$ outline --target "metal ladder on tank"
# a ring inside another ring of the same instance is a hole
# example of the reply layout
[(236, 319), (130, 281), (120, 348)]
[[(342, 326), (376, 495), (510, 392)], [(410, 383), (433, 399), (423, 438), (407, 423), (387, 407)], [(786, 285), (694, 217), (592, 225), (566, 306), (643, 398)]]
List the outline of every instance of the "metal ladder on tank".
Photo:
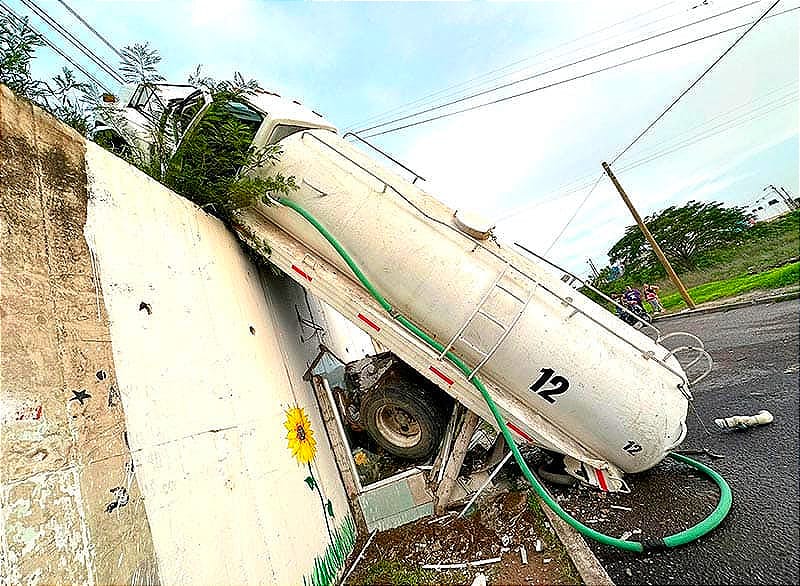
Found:
[[(443, 359), (456, 343), (462, 343), (477, 353), (481, 358), (479, 362), (466, 378), (470, 381), (493, 355), (506, 339), (519, 321), (527, 308), (535, 293), (538, 283), (528, 276), (515, 269), (509, 263), (505, 265), (464, 323), (457, 331), (438, 356), (439, 360)], [(490, 348), (485, 350), (475, 345), (463, 337), (464, 333), (479, 314), (500, 328), (500, 335)], [(484, 310), (484, 306), (495, 291), (500, 291), (507, 297), (512, 299), (517, 306), (517, 310), (509, 323), (503, 323), (500, 319)], [(518, 275), (531, 284), (525, 297), (521, 297), (500, 283), (510, 270), (515, 271)]]
[[(693, 386), (710, 374), (713, 366), (713, 359), (705, 349), (703, 341), (692, 333), (677, 331), (663, 335), (660, 329), (651, 323), (647, 323), (642, 320), (638, 320), (641, 326), (641, 330), (658, 344), (662, 344), (667, 340), (677, 338), (687, 338), (689, 342), (671, 349), (665, 346), (668, 351), (666, 355), (660, 358), (649, 352), (645, 353), (645, 357), (655, 359), (663, 366), (674, 373), (665, 362), (674, 355), (686, 372), (703, 360), (706, 364), (705, 368), (691, 381), (687, 380), (688, 386)], [(636, 315), (588, 282), (522, 245), (516, 242), (513, 244), (529, 255), (561, 272), (569, 278), (563, 280), (567, 285), (571, 286), (576, 282), (590, 290), (606, 301), (623, 310), (635, 318), (639, 319)], [(682, 383), (678, 385), (682, 393), (691, 399)], [(688, 355), (687, 362), (682, 362), (679, 356)]]

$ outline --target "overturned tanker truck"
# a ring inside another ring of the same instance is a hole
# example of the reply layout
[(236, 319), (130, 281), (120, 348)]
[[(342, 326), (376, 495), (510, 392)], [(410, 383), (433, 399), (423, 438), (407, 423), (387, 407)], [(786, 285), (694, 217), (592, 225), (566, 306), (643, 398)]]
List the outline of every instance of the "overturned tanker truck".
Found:
[[(340, 136), (335, 127), (314, 111), (267, 91), (233, 101), (229, 112), (251, 128), (253, 146), (280, 145), (280, 160), (256, 169), (253, 174), (294, 176), (298, 188), (284, 197), (270, 199), (238, 215), (234, 229), (249, 246), (390, 350), (347, 366), (348, 395), (362, 426), (388, 451), (401, 457), (422, 458), (438, 447), (447, 416), (445, 405), (454, 398), (517, 443), (531, 443), (569, 458), (569, 472), (605, 491), (627, 491), (623, 475), (652, 468), (684, 440), (691, 385), (710, 369), (710, 359), (697, 338), (687, 334), (663, 336), (652, 325), (638, 331), (572, 287), (578, 279), (538, 256), (519, 253), (496, 238), (491, 226), (463, 211), (450, 209), (418, 186), (419, 176), (403, 178), (409, 170), (354, 134)], [(168, 109), (188, 138), (211, 101), (206, 91), (167, 85), (161, 92), (184, 94), (169, 100)], [(140, 111), (156, 92), (151, 85), (137, 89), (127, 106)], [(708, 367), (691, 382), (685, 372), (704, 360)]]

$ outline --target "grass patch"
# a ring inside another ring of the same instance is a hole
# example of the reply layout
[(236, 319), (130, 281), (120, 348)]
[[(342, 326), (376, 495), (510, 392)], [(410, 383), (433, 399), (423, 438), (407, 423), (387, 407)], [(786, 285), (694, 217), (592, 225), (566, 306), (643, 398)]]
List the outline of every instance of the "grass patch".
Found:
[[(748, 230), (746, 239), (742, 242), (732, 246), (709, 252), (704, 260), (703, 267), (696, 270), (679, 272), (682, 281), (687, 288), (742, 276), (743, 275), (761, 273), (796, 260), (800, 257), (800, 212), (796, 211), (771, 222), (760, 223)], [(677, 292), (673, 284), (664, 276), (655, 283), (661, 287), (661, 298)]]
[(439, 584), (442, 578), (433, 570), (424, 570), (414, 567), (410, 567), (401, 562), (386, 560), (381, 560), (369, 566), (357, 582), (352, 580), (347, 583), (354, 585), (373, 585), (377, 584), (418, 586), (425, 585)]
[[(742, 294), (755, 290), (765, 290), (800, 284), (800, 262), (795, 262), (790, 264), (755, 274), (746, 274), (727, 279), (710, 282), (689, 289), (690, 296), (698, 304)], [(661, 297), (662, 303), (666, 309), (681, 309), (686, 307), (685, 303), (678, 292)]]

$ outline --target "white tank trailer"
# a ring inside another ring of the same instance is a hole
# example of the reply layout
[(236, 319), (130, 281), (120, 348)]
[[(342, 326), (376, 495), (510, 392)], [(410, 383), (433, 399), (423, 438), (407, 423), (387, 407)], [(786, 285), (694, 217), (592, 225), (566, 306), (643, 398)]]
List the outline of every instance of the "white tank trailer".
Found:
[[(246, 98), (247, 120), (255, 120), (254, 146), (278, 143), (283, 151), (278, 163), (257, 169), (255, 174), (294, 176), (299, 188), (286, 196), (313, 215), (340, 243), (379, 292), (407, 318), (462, 359), (484, 383), (502, 409), (510, 427), (519, 438), (588, 463), (590, 480), (602, 469), (599, 482), (591, 482), (609, 490), (623, 490), (622, 473), (636, 473), (653, 467), (684, 439), (691, 384), (676, 355), (689, 350), (696, 352), (692, 367), (703, 353), (701, 342), (689, 334), (691, 345), (668, 349), (654, 327), (656, 340), (626, 323), (575, 289), (546, 260), (521, 254), (494, 237), (489, 225), (448, 207), (400, 174), (398, 168), (365, 148), (359, 136), (341, 137), (333, 126), (315, 112), (270, 92)], [(283, 270), (335, 308), (369, 297), (333, 246), (305, 219), (292, 209), (276, 203), (260, 205), (240, 218), (245, 232), (271, 242), (263, 226), (276, 225), (294, 244), (297, 251), (335, 267), (347, 283), (326, 289), (315, 288), (299, 257)], [(446, 377), (437, 385), (468, 406), (475, 405), (477, 392)], [(359, 313), (354, 323), (402, 357), (401, 349), (391, 347), (393, 338), (381, 338), (374, 323)], [(416, 367), (422, 375), (432, 380), (445, 369)], [(413, 423), (414, 413), (387, 411), (394, 417)], [(486, 409), (478, 413), (494, 424)], [(391, 404), (391, 392), (381, 393)]]

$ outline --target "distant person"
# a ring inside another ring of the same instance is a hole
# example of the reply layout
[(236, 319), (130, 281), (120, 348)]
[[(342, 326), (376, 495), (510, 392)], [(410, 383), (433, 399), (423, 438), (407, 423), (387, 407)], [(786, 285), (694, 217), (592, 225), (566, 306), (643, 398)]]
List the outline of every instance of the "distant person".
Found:
[(637, 306), (644, 311), (644, 308), (642, 300), (642, 295), (640, 291), (630, 286), (626, 286), (623, 295), (623, 297), (626, 303), (631, 306)]
[(645, 283), (642, 288), (646, 300), (652, 307), (655, 313), (660, 313), (664, 312), (664, 308), (659, 299), (658, 292), (661, 289), (656, 285), (650, 285)]

